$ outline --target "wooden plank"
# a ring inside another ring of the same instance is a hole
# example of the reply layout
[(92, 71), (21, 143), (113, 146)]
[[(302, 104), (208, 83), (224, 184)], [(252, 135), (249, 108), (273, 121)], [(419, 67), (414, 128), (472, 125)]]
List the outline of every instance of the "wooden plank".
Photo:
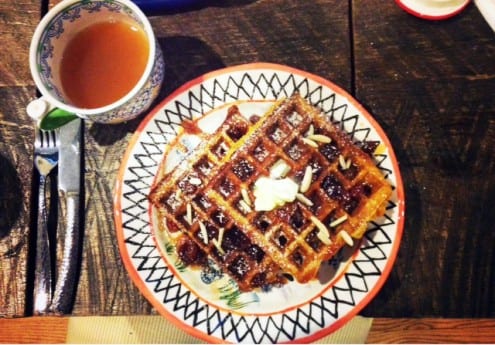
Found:
[(390, 277), (381, 291), (363, 313), (367, 316), (418, 317), (424, 316), (455, 317), (493, 317), (495, 308), (495, 289), (493, 284), (495, 273), (493, 244), (495, 239), (493, 206), (495, 202), (495, 179), (486, 177), (495, 175), (495, 99), (492, 93), (495, 77), (495, 43), (492, 32), (473, 5), (451, 20), (434, 22), (418, 19), (401, 10), (394, 2), (372, 1), (353, 1), (353, 19), (356, 96), (375, 117), (388, 135), (396, 151), (405, 183), (406, 199), (406, 219), (404, 236), (396, 263)]
[(0, 5), (0, 13), (2, 14), (0, 24), (0, 35), (4, 49), (0, 49), (0, 60), (2, 63), (0, 66), (0, 87), (11, 86), (31, 85), (33, 84), (28, 64), (28, 57), (30, 40), (40, 17), (40, 0), (21, 0), (13, 2), (3, 1)]
[(0, 2), (0, 33), (3, 49), (0, 50), (0, 116), (0, 170), (2, 174), (0, 181), (0, 316), (19, 316), (24, 315), (26, 297), (26, 277), (31, 218), (32, 160), (32, 142), (34, 138), (31, 121), (25, 111), (26, 104), (35, 97), (35, 88), (31, 76), (28, 63), (28, 54), (31, 37), (40, 17), (40, 0), (22, 0), (13, 2)]
[[(374, 318), (366, 343), (495, 343), (495, 319), (437, 319), (433, 318), (419, 319), (411, 319), (401, 318), (397, 319), (387, 318)], [(30, 317), (15, 319), (0, 319), (0, 343), (16, 343), (20, 344), (35, 343), (64, 343), (67, 336), (69, 317)]]
[(238, 2), (227, 2), (223, 5), (211, 6), (207, 4), (195, 11), (187, 11), (164, 16), (150, 17), (159, 41), (165, 53), (166, 64), (169, 68), (165, 83), (165, 95), (185, 82), (202, 74), (226, 66), (260, 61), (284, 64), (312, 72), (333, 81), (348, 90), (351, 84), (349, 28), (348, 23), (348, 3), (344, 1), (327, 0), (311, 1), (277, 1), (263, 2), (249, 0)]
[(28, 317), (30, 318), (6, 319), (0, 319), (0, 328), (3, 330), (0, 333), (0, 343), (5, 344), (44, 344), (65, 343), (67, 335), (68, 319), (67, 317)]
[(22, 86), (8, 87), (0, 86), (0, 93), (1, 104), (0, 109), (0, 170), (2, 174), (0, 181), (0, 316), (20, 316), (24, 315), (26, 295), (26, 275), (29, 241), (31, 234), (30, 227), (31, 215), (32, 161), (32, 142), (34, 138), (33, 127), (24, 110), (27, 103), (34, 95), (34, 86), (26, 87)]
[(409, 319), (375, 318), (374, 320), (367, 339), (367, 343), (454, 343), (495, 343), (495, 319), (437, 319), (433, 318), (419, 319)]

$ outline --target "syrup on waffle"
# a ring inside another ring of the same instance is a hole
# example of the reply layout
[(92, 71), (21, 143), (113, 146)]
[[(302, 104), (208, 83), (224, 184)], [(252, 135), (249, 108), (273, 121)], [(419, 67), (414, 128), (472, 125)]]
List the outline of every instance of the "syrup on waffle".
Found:
[[(201, 263), (208, 255), (246, 291), (260, 286), (286, 283), (287, 273), (302, 284), (315, 278), (323, 261), (330, 259), (345, 245), (353, 245), (355, 239), (360, 239), (366, 230), (368, 222), (383, 214), (392, 189), (369, 155), (351, 141), (348, 135), (329, 122), (318, 109), (312, 106), (297, 94), (276, 103), (269, 112), (253, 121), (246, 119), (235, 105), (230, 108), (226, 119), (214, 134), (203, 135), (201, 144), (190, 154), (185, 162), (160, 178), (153, 187), (149, 197), (158, 212), (162, 226), (168, 231), (178, 233), (177, 254), (187, 263)], [(255, 185), (260, 178), (267, 177), (282, 165), (283, 176), (298, 185), (294, 200), (263, 211), (256, 210)]]

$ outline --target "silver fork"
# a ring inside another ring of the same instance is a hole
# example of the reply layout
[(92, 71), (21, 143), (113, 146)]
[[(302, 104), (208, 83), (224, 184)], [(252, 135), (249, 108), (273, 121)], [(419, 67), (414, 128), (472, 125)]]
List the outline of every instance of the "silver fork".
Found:
[(52, 267), (49, 240), (48, 227), (48, 216), (46, 192), (47, 177), (53, 169), (58, 163), (58, 130), (46, 131), (36, 128), (35, 133), (34, 158), (34, 163), (39, 173), (38, 215), (37, 220), (35, 266), (35, 270), (33, 302), (33, 315), (40, 315), (46, 314), (52, 298)]

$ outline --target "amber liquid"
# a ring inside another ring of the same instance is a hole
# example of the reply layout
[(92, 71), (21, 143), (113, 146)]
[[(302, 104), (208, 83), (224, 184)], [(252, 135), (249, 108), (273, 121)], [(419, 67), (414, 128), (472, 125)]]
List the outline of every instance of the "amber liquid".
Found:
[(149, 54), (149, 45), (147, 37), (141, 28), (132, 23), (116, 21), (118, 22), (102, 22), (91, 25), (75, 35), (68, 43), (64, 51), (60, 68), (62, 88), (70, 104), (82, 108), (92, 109), (108, 105), (120, 99), (132, 90), (142, 76), (145, 69)]

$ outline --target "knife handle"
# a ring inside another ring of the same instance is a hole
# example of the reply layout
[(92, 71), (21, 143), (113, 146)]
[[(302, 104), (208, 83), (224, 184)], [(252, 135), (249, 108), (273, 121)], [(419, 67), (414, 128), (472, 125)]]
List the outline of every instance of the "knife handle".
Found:
[(71, 311), (77, 288), (77, 274), (79, 266), (80, 250), (79, 241), (80, 237), (79, 220), (79, 193), (66, 193), (67, 215), (67, 220), (63, 250), (63, 255), (55, 288), (53, 300), (49, 310), (53, 313), (60, 315), (66, 314)]

